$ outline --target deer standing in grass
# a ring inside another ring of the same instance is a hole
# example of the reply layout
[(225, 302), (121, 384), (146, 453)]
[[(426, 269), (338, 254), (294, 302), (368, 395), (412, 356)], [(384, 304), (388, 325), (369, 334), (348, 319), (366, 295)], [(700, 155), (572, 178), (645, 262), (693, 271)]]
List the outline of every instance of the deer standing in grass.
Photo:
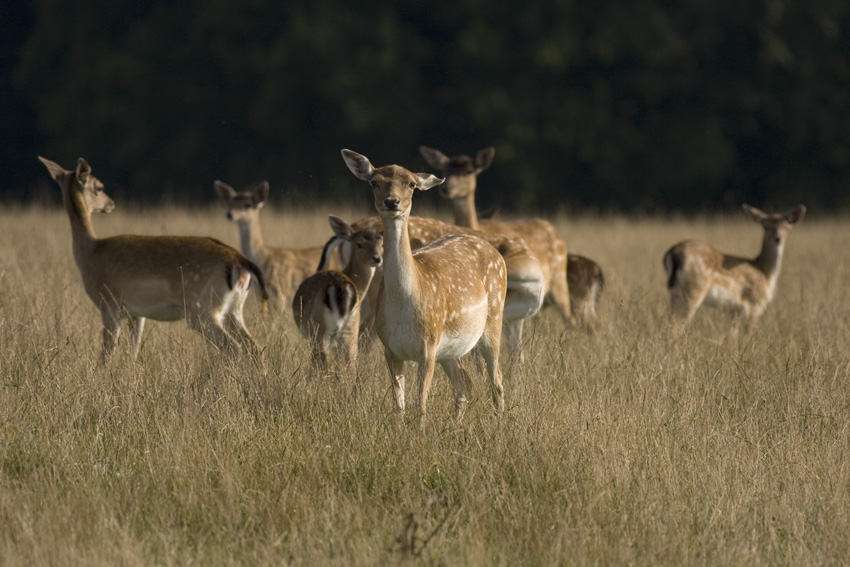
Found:
[(567, 246), (554, 227), (548, 221), (538, 218), (521, 219), (508, 222), (497, 222), (477, 213), (475, 202), (478, 175), (491, 166), (496, 150), (490, 147), (479, 150), (474, 158), (461, 154), (450, 158), (439, 150), (425, 146), (420, 146), (420, 152), (430, 166), (440, 171), (447, 181), (440, 187), (440, 195), (452, 201), (454, 220), (458, 225), (486, 231), (496, 231), (511, 235), (522, 237), (547, 270), (546, 305), (554, 305), (568, 323), (577, 320), (588, 322), (595, 318), (597, 301), (604, 287), (604, 279), (601, 268), (596, 262), (584, 256), (567, 253)]
[(304, 280), (297, 289), (292, 304), (295, 321), (302, 334), (310, 341), (314, 364), (322, 368), (328, 367), (332, 341), (339, 345), (346, 367), (350, 370), (355, 367), (358, 355), (358, 341), (361, 303), (367, 292), (377, 267), (381, 265), (383, 252), (382, 235), (374, 230), (362, 230), (354, 232), (344, 220), (330, 214), (329, 219), (331, 227), (338, 238), (351, 244), (351, 258), (343, 271), (320, 271)]
[[(289, 306), (297, 288), (304, 279), (315, 273), (322, 257), (322, 247), (314, 247), (299, 249), (269, 246), (264, 242), (260, 222), (260, 211), (267, 201), (269, 193), (269, 182), (262, 182), (254, 190), (238, 192), (224, 182), (216, 180), (213, 186), (221, 199), (228, 207), (227, 218), (237, 224), (240, 236), (242, 252), (263, 271), (270, 294), (270, 303), (275, 310), (283, 310)], [(332, 260), (329, 267), (334, 269), (339, 267), (337, 260)]]
[(505, 408), (499, 357), (502, 322), (507, 283), (505, 260), (491, 244), (476, 236), (457, 234), (439, 239), (416, 251), (412, 252), (408, 227), (414, 189), (426, 190), (444, 181), (430, 174), (413, 173), (397, 164), (374, 168), (366, 157), (349, 150), (342, 150), (342, 155), (348, 167), (357, 178), (367, 181), (372, 187), (375, 207), (382, 221), (384, 241), (384, 262), (383, 277), (376, 307), (375, 327), (383, 344), (397, 409), (404, 410), (404, 361), (409, 360), (417, 363), (418, 396), (416, 405), (420, 416), (426, 415), (427, 400), (436, 363), (440, 363), (454, 387), (456, 416), (461, 417), (467, 400), (466, 377), (457, 360), (476, 347), (484, 358), (494, 404), (499, 413)]
[[(521, 326), (522, 320), (534, 316), (539, 310), (543, 302), (544, 276), (539, 262), (522, 239), (493, 232), (484, 232), (443, 222), (432, 218), (410, 216), (408, 222), (408, 233), (413, 251), (438, 239), (455, 234), (465, 234), (482, 238), (496, 248), (504, 259), (507, 269), (507, 290), (503, 317), (505, 338), (513, 354), (521, 358), (518, 333), (510, 334), (511, 330)], [(361, 333), (369, 334), (374, 325), (374, 308), (379, 287), (373, 282), (361, 307)], [(379, 215), (358, 220), (352, 224), (352, 230), (362, 230), (366, 229), (381, 230), (382, 221)], [(326, 245), (326, 249), (334, 245), (334, 237)], [(380, 273), (375, 276), (377, 281), (381, 278)]]
[(677, 330), (682, 330), (702, 304), (731, 307), (739, 312), (750, 333), (774, 294), (776, 283), (780, 272), (785, 242), (791, 228), (803, 218), (806, 208), (802, 204), (785, 214), (768, 214), (744, 203), (743, 209), (752, 220), (762, 225), (764, 232), (761, 252), (755, 259), (749, 259), (725, 254), (705, 243), (693, 240), (684, 241), (673, 246), (665, 253), (663, 261), (667, 276), (667, 288), (670, 295), (672, 320)]
[(75, 171), (66, 170), (52, 161), (39, 157), (61, 189), (63, 201), (71, 224), (73, 254), (87, 294), (100, 310), (103, 324), (101, 362), (105, 361), (113, 351), (120, 332), (120, 321), (126, 317), (129, 321), (129, 337), (133, 357), (138, 356), (145, 319), (174, 321), (185, 318), (189, 326), (223, 350), (233, 353), (240, 345), (255, 353), (260, 352), (244, 325), (243, 306), (253, 280), (264, 303), (267, 297), (262, 271), (236, 250), (212, 238), (196, 237), (124, 235), (98, 239), (90, 220), (93, 212), (111, 212), (115, 204), (104, 192), (102, 183), (94, 177), (88, 163), (80, 157)]

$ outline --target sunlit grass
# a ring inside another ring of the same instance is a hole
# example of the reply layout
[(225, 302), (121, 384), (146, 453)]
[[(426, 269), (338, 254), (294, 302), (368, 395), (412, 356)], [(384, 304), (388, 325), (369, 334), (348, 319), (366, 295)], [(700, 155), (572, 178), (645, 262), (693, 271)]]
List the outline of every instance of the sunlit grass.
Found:
[[(108, 365), (99, 369), (100, 317), (83, 291), (71, 253), (69, 228), (62, 210), (0, 209), (0, 556), (4, 565), (266, 564), (317, 565), (495, 565), (626, 564), (788, 565), (837, 564), (850, 557), (850, 397), (846, 383), (850, 372), (850, 235), (844, 219), (807, 218), (791, 233), (777, 295), (751, 337), (728, 335), (729, 316), (719, 311), (701, 310), (683, 338), (673, 341), (667, 329), (662, 255), (669, 245), (686, 237), (705, 238), (727, 252), (754, 256), (760, 243), (760, 228), (742, 217), (687, 219), (553, 218), (572, 249), (601, 263), (607, 280), (594, 333), (565, 330), (553, 312), (545, 312), (527, 329), (525, 364), (504, 357), (506, 413), (495, 418), (483, 378), (477, 380), (463, 423), (453, 422), (453, 398), (447, 378), (437, 371), (425, 425), (393, 413), (388, 378), (378, 343), (365, 352), (356, 377), (317, 376), (309, 367), (309, 351), (291, 321), (261, 319), (250, 302), (248, 327), (265, 350), (262, 360), (228, 360), (182, 324), (149, 323), (136, 364), (121, 347)], [(121, 232), (211, 235), (238, 246), (236, 228), (224, 218), (222, 208), (121, 211), (94, 219), (101, 237)], [(263, 211), (266, 241), (299, 247), (325, 242), (328, 212), (353, 220), (373, 213), (366, 205), (361, 211)], [(409, 371), (407, 399), (414, 398)]]

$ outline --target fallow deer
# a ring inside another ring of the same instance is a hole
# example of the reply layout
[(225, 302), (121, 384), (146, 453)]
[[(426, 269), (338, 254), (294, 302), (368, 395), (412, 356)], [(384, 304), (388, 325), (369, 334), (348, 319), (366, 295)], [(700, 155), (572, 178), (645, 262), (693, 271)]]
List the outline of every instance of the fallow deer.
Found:
[[(270, 294), (270, 303), (275, 310), (283, 310), (289, 306), (297, 288), (302, 281), (316, 272), (322, 256), (322, 247), (312, 247), (301, 249), (268, 246), (264, 241), (260, 223), (260, 211), (267, 201), (269, 193), (269, 182), (263, 182), (251, 191), (238, 192), (224, 182), (216, 180), (213, 186), (221, 199), (228, 207), (227, 218), (237, 224), (239, 230), (242, 252), (263, 271)], [(340, 266), (338, 260), (334, 257), (330, 260), (329, 269), (336, 269)]]
[(577, 320), (588, 321), (595, 317), (596, 303), (604, 286), (604, 279), (600, 266), (590, 259), (583, 256), (567, 253), (567, 246), (554, 227), (548, 221), (538, 218), (523, 219), (507, 222), (499, 222), (477, 213), (475, 202), (478, 175), (490, 167), (495, 155), (495, 148), (489, 147), (478, 151), (474, 158), (463, 154), (450, 157), (436, 149), (421, 145), (420, 152), (428, 164), (446, 177), (446, 181), (440, 188), (440, 195), (452, 201), (454, 219), (456, 224), (486, 231), (496, 231), (522, 237), (547, 270), (548, 279), (546, 305), (554, 305), (569, 323)]
[(456, 415), (461, 417), (467, 398), (465, 377), (457, 359), (476, 347), (485, 360), (494, 405), (499, 413), (505, 408), (499, 357), (502, 320), (507, 284), (505, 261), (496, 249), (485, 240), (470, 235), (456, 234), (435, 241), (413, 253), (408, 228), (414, 190), (426, 190), (444, 181), (430, 174), (414, 173), (396, 164), (375, 168), (365, 156), (343, 149), (342, 155), (348, 167), (357, 178), (367, 181), (372, 187), (375, 207), (382, 221), (384, 241), (384, 270), (375, 318), (377, 333), (383, 343), (397, 409), (404, 410), (404, 361), (417, 362), (418, 395), (416, 404), (420, 417), (425, 415), (435, 364), (440, 363), (454, 386)]
[(382, 263), (383, 247), (381, 234), (374, 230), (362, 230), (354, 232), (345, 221), (330, 214), (329, 219), (331, 227), (338, 238), (351, 244), (351, 257), (344, 271), (322, 270), (304, 280), (297, 289), (292, 304), (295, 321), (302, 334), (310, 341), (314, 364), (323, 369), (328, 367), (332, 342), (339, 346), (346, 369), (352, 370), (357, 362), (360, 313), (360, 305), (369, 287), (378, 266)]
[(764, 231), (761, 252), (757, 257), (750, 259), (725, 254), (705, 243), (693, 240), (683, 241), (673, 246), (665, 253), (663, 262), (667, 276), (667, 288), (670, 295), (672, 320), (677, 330), (682, 330), (702, 304), (731, 307), (739, 312), (750, 333), (774, 294), (777, 280), (780, 272), (785, 242), (791, 228), (803, 218), (806, 208), (802, 204), (785, 214), (768, 214), (744, 203), (743, 210), (752, 220), (762, 225)]
[[(605, 284), (604, 275), (600, 266), (594, 260), (578, 254), (568, 253), (567, 260), (567, 278), (569, 291), (571, 312), (576, 321), (585, 326), (589, 326), (597, 317), (596, 306)], [(478, 213), (478, 220), (485, 220), (493, 218), (497, 212), (497, 208), (492, 207), (484, 211)]]
[(185, 318), (189, 326), (223, 350), (233, 352), (240, 345), (255, 353), (259, 350), (244, 325), (243, 308), (253, 278), (264, 304), (267, 297), (262, 271), (238, 251), (212, 238), (195, 237), (123, 235), (99, 239), (94, 232), (91, 217), (92, 212), (110, 212), (115, 204), (104, 191), (102, 183), (94, 176), (87, 161), (80, 157), (74, 171), (65, 170), (55, 162), (39, 157), (61, 189), (64, 206), (70, 219), (73, 253), (87, 294), (100, 310), (103, 324), (101, 362), (105, 361), (113, 351), (120, 332), (120, 321), (129, 318), (129, 336), (133, 357), (138, 356), (145, 319), (174, 321)]
[[(503, 320), (505, 326), (503, 332), (511, 353), (521, 358), (521, 354), (519, 341), (524, 320), (535, 315), (541, 307), (543, 300), (544, 276), (539, 262), (522, 239), (493, 232), (484, 232), (443, 222), (432, 218), (410, 216), (408, 225), (411, 247), (414, 251), (440, 238), (455, 234), (464, 234), (480, 237), (487, 241), (497, 249), (505, 261), (507, 269), (507, 290)], [(374, 305), (379, 288), (373, 283), (361, 308), (361, 333), (368, 333), (374, 318)], [(380, 230), (382, 226), (382, 221), (379, 215), (358, 220), (351, 225), (353, 230), (373, 229)], [(325, 247), (331, 247), (334, 243), (333, 237)], [(379, 272), (376, 276), (376, 282), (381, 277)]]

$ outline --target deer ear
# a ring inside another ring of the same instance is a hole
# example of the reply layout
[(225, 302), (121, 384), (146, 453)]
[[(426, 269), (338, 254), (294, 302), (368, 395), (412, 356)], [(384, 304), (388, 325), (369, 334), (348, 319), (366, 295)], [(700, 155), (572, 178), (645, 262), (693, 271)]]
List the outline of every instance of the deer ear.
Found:
[(420, 146), (419, 150), (428, 165), (438, 170), (443, 171), (451, 159), (444, 154), (436, 149), (425, 146)]
[(78, 164), (76, 170), (76, 177), (78, 181), (82, 184), (86, 182), (88, 178), (91, 173), (91, 167), (84, 158), (80, 157), (78, 160)]
[(479, 173), (489, 168), (493, 161), (495, 154), (495, 148), (491, 146), (478, 151), (475, 158), (475, 164)]
[(796, 207), (792, 210), (786, 215), (786, 219), (790, 224), (794, 224), (802, 220), (806, 212), (806, 207), (801, 204)]
[(445, 178), (440, 178), (435, 176), (431, 174), (423, 173), (417, 173), (413, 175), (417, 176), (417, 188), (424, 191), (441, 184), (445, 181)]
[(362, 155), (347, 149), (343, 149), (341, 152), (346, 164), (352, 173), (358, 178), (370, 182), (374, 172), (374, 168), (367, 158)]
[(219, 180), (214, 180), (214, 188), (220, 198), (226, 202), (233, 198), (236, 193), (232, 187), (225, 183)]
[(58, 182), (60, 178), (64, 177), (70, 172), (66, 170), (60, 166), (56, 163), (43, 157), (38, 156), (38, 158), (45, 166), (54, 180)]
[(267, 199), (269, 195), (269, 185), (268, 181), (264, 181), (255, 188), (253, 195), (253, 201), (257, 204), (261, 206)]
[(329, 223), (332, 229), (337, 236), (343, 239), (348, 240), (351, 236), (352, 233), (350, 225), (342, 219), (333, 215), (328, 215)]
[(754, 221), (759, 223), (763, 222), (768, 215), (759, 209), (758, 209), (747, 204), (743, 204), (742, 207), (743, 211)]

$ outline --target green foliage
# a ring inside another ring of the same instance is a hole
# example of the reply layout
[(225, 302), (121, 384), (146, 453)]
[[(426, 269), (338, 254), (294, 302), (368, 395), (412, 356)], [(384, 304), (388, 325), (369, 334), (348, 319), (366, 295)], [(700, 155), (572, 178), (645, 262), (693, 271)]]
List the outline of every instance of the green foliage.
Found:
[(489, 144), (497, 148), (495, 164), (482, 180), (482, 206), (495, 202), (505, 209), (563, 206), (652, 210), (738, 207), (742, 200), (777, 207), (804, 201), (811, 207), (847, 207), (850, 178), (850, 107), (845, 103), (850, 76), (850, 4), (831, 0), (685, 1), (638, 0), (591, 2), (568, 0), (500, 5), (474, 0), (429, 5), (417, 2), (355, 4), (332, 0), (279, 2), (140, 2), (91, 0), (80, 4), (41, 0), (35, 4), (35, 20), (16, 70), (16, 84), (36, 112), (39, 131), (48, 142), (36, 151), (66, 162), (84, 154), (134, 199), (157, 202), (165, 195), (190, 202), (212, 199), (211, 180), (222, 177), (238, 185), (265, 179), (291, 199), (348, 196), (352, 184), (337, 151), (348, 146), (381, 162), (425, 167), (415, 150), (422, 143), (450, 153), (471, 153)]

